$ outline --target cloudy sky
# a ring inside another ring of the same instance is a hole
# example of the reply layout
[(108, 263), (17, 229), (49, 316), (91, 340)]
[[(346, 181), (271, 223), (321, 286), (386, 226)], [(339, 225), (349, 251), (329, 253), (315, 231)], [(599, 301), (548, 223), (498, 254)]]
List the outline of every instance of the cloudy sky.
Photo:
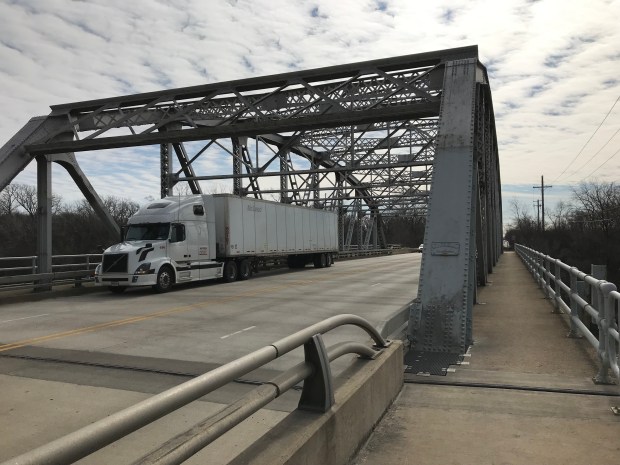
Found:
[[(572, 186), (587, 180), (620, 181), (620, 102), (614, 106), (620, 96), (620, 0), (437, 0), (430, 2), (409, 0), (33, 0), (0, 0), (0, 146), (33, 116), (48, 114), (49, 105), (228, 80), (478, 44), (481, 62), (487, 66), (492, 88), (499, 145), (505, 214), (509, 218), (512, 198), (529, 209), (540, 194), (540, 175), (551, 188), (545, 194), (549, 209), (559, 199), (569, 200)], [(158, 194), (158, 148), (144, 147), (131, 154), (112, 151), (78, 155), (79, 162), (99, 194), (125, 197), (141, 202)], [(68, 201), (81, 197), (61, 168), (54, 168), (54, 191)], [(14, 182), (35, 184), (35, 167), (29, 167)]]

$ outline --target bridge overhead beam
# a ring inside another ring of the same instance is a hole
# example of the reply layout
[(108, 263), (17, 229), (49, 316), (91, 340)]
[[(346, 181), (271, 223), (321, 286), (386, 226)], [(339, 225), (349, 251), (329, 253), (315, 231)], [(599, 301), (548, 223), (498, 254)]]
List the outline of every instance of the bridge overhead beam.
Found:
[[(25, 145), (43, 143), (49, 140), (55, 134), (62, 134), (63, 128), (67, 129), (69, 121), (66, 115), (51, 117), (40, 116), (31, 118), (11, 139), (0, 148), (0, 192), (30, 163), (34, 160), (34, 156), (25, 149)], [(68, 128), (69, 133), (72, 134), (71, 128)]]
[[(493, 238), (500, 227), (489, 211), (496, 213), (499, 184), (498, 173), (493, 170), (498, 166), (494, 129), (484, 144), (484, 127), (490, 132), (489, 118), (493, 114), (484, 112), (491, 104), (482, 100), (481, 93), (488, 91), (486, 72), (476, 59), (465, 59), (447, 63), (444, 81), (433, 173), (426, 225), (424, 248), (417, 299), (412, 307), (409, 325), (409, 336), (415, 349), (425, 351), (463, 353), (472, 342), (472, 312), (475, 299), (477, 270), (476, 251), (495, 254), (495, 246), (489, 246), (489, 235)], [(486, 261), (481, 261), (483, 270), (478, 271), (486, 272)], [(479, 135), (483, 143), (476, 143)]]

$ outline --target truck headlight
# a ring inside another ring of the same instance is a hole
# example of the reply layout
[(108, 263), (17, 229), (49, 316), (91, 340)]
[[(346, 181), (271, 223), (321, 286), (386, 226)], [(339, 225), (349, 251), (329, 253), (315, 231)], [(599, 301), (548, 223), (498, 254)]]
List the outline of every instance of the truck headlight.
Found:
[(149, 274), (151, 273), (150, 266), (151, 268), (151, 263), (149, 262), (145, 262), (147, 263), (143, 263), (135, 270), (134, 275), (140, 275)]

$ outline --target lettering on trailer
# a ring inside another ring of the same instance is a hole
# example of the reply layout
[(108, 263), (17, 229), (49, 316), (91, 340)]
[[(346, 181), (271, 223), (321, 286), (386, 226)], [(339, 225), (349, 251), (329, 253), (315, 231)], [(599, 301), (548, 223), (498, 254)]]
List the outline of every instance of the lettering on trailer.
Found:
[(200, 247), (199, 250), (199, 255), (208, 255), (208, 247), (204, 246), (206, 247)]
[(247, 210), (250, 211), (258, 212), (262, 212), (262, 207), (260, 207), (253, 205), (247, 205)]

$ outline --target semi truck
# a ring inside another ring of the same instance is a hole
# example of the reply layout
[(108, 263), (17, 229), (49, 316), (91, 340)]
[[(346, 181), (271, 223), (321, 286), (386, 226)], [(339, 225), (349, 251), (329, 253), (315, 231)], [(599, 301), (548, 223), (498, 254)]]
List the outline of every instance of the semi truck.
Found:
[(197, 194), (185, 196), (170, 196), (141, 207), (129, 220), (121, 242), (108, 248), (103, 252), (102, 261), (95, 270), (95, 284), (101, 286), (107, 286), (112, 292), (121, 293), (129, 287), (150, 286), (159, 292), (166, 292), (175, 284), (200, 280), (221, 279), (227, 282), (249, 279), (266, 262), (285, 262), (289, 268), (302, 268), (312, 262), (316, 268), (331, 267), (338, 250), (337, 214), (330, 211), (226, 194), (207, 195)]

